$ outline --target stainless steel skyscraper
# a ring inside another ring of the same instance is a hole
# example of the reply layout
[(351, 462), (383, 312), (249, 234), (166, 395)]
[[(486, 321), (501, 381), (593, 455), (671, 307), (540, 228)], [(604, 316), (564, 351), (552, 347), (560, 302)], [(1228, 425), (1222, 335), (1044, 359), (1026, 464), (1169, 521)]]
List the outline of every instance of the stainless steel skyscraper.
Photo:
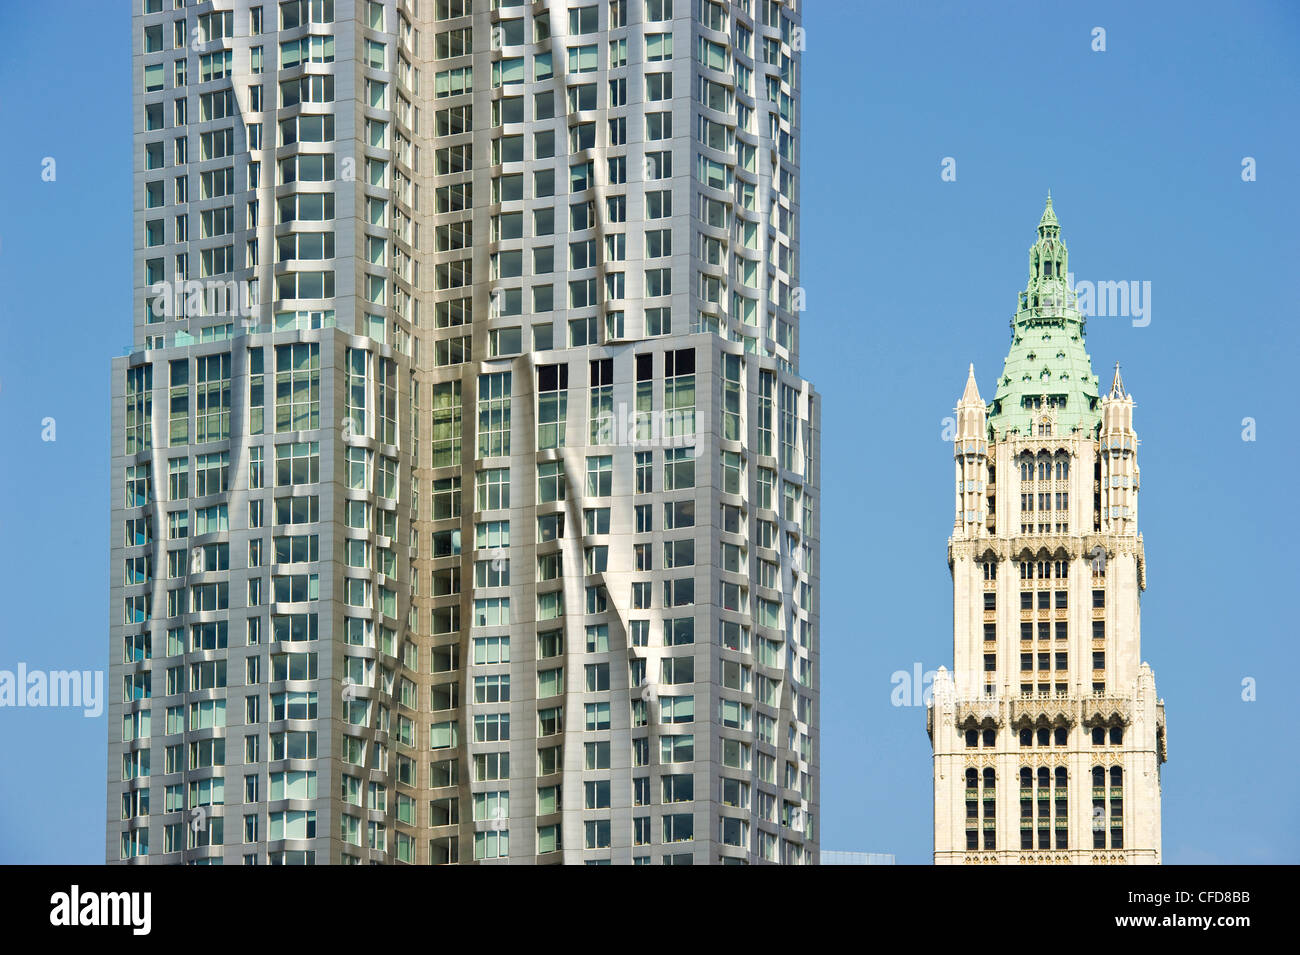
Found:
[(798, 373), (798, 76), (802, 38), (797, 4), (766, 1), (291, 0), (287, 2), (134, 0), (136, 335), (113, 367), (112, 676), (107, 841), (108, 860), (210, 863), (816, 863), (818, 846), (818, 398)]

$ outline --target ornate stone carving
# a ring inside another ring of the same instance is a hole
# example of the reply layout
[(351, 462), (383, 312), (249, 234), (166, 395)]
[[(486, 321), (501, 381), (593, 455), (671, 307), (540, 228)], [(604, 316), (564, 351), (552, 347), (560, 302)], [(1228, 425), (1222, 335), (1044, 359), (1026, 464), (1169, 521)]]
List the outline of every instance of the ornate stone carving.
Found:
[(1085, 698), (1081, 704), (1082, 717), (1081, 722), (1084, 727), (1128, 726), (1132, 723), (1131, 706), (1128, 700), (1122, 698), (1109, 696), (1095, 696)]
[(1124, 852), (1093, 852), (1090, 859), (1090, 864), (1097, 865), (1121, 865), (1128, 863), (1128, 858)]
[(959, 702), (956, 707), (956, 727), (961, 730), (982, 729), (995, 729), (1003, 725), (1004, 720), (999, 704), (995, 701)]
[(1069, 865), (1072, 861), (1068, 852), (1045, 851), (1036, 852), (1021, 852), (1019, 858), (1019, 864), (1041, 864)]
[(1044, 767), (1052, 769), (1066, 766), (1069, 759), (1068, 752), (1025, 752), (1014, 754), (1017, 768), (1027, 766), (1035, 768)]
[(981, 537), (966, 539), (948, 538), (947, 553), (950, 568), (958, 559), (981, 560), (992, 554), (1000, 561), (1015, 559), (1088, 559), (1099, 546), (1105, 552), (1108, 560), (1118, 556), (1134, 556), (1137, 560), (1140, 586), (1145, 589), (1145, 570), (1144, 547), (1141, 535), (1106, 534), (1089, 532), (1084, 534), (1033, 534), (1011, 538), (997, 537)]
[(1032, 698), (1030, 699), (1012, 699), (1011, 704), (1010, 724), (1014, 729), (1035, 728), (1068, 728), (1074, 726), (1077, 719), (1073, 702), (1067, 698), (1044, 699)]

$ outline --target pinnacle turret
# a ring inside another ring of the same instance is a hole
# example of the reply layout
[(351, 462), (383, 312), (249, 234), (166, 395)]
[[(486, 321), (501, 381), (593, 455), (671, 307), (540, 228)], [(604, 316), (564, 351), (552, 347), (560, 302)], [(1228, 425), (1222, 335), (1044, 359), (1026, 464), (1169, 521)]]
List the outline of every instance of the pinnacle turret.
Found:
[(968, 376), (963, 392), (955, 409), (957, 413), (957, 440), (954, 451), (959, 455), (979, 449), (979, 453), (983, 455), (986, 442), (986, 418), (987, 408), (985, 402), (981, 399), (972, 363), (969, 367)]
[(982, 403), (979, 392), (974, 370), (973, 362), (969, 367), (968, 378), (960, 402)]
[(1115, 369), (1114, 376), (1109, 397), (1114, 398), (1122, 398), (1127, 396), (1120, 373), (1120, 365), (1118, 361), (1115, 364)]
[(1038, 230), (1040, 238), (1059, 238), (1059, 223), (1054, 212), (1051, 195), (1049, 189), (1044, 211), (1040, 219)]

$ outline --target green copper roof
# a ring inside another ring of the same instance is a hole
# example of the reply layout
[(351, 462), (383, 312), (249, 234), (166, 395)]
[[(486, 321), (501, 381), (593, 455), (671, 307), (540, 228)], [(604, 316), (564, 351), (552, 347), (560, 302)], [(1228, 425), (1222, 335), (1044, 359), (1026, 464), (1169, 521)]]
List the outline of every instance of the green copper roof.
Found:
[(1012, 431), (1031, 433), (1034, 412), (1044, 408), (1055, 408), (1058, 434), (1067, 435), (1076, 429), (1095, 434), (1100, 420), (1098, 382), (1084, 346), (1086, 318), (1078, 311), (1075, 293), (1067, 286), (1068, 254), (1049, 195), (1038, 228), (1038, 238), (1030, 250), (1030, 273), (1027, 287), (1019, 296), (1018, 309), (1012, 321), (1012, 341), (988, 414), (989, 431), (995, 438)]

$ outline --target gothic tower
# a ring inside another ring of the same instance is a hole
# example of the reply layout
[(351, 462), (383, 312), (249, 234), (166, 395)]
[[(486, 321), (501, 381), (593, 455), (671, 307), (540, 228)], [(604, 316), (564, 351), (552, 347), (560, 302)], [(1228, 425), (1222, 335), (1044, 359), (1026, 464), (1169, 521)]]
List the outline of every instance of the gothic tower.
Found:
[(953, 584), (954, 668), (940, 668), (926, 719), (934, 756), (935, 864), (990, 863), (1158, 864), (1160, 860), (1160, 765), (1165, 759), (1165, 715), (1140, 648), (1140, 593), (1146, 587), (1143, 542), (1137, 528), (1138, 466), (1133, 404), (1117, 369), (1108, 395), (1101, 396), (1084, 344), (1085, 320), (1067, 280), (1068, 254), (1049, 195), (1030, 254), (1030, 276), (1012, 323), (1012, 342), (991, 403), (982, 401), (972, 366), (956, 411), (954, 528), (947, 549)]

